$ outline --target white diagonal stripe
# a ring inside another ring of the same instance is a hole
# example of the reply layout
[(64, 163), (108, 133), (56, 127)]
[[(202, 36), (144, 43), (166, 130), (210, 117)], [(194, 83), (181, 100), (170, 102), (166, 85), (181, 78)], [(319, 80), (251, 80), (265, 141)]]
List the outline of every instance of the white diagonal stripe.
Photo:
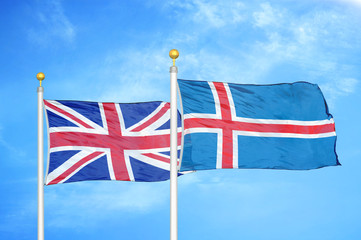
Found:
[(124, 158), (128, 174), (130, 181), (135, 181), (135, 179), (132, 168), (130, 161), (130, 157), (129, 153), (131, 153), (131, 151), (124, 150)]
[[(90, 120), (74, 110), (64, 105), (57, 101), (53, 100), (46, 100), (46, 101), (55, 106), (70, 114), (76, 118), (82, 121), (93, 128), (98, 130), (101, 131), (104, 129), (102, 127)], [(63, 114), (45, 105), (46, 109), (53, 112), (58, 115), (64, 118), (82, 128), (86, 128), (74, 120)]]
[(147, 164), (160, 168), (165, 170), (170, 171), (170, 163), (168, 163), (155, 159), (152, 158), (141, 154), (139, 151), (136, 151), (131, 154), (131, 155), (138, 160), (139, 160)]
[[(89, 151), (81, 151), (70, 158), (61, 165), (55, 169), (55, 170), (48, 174), (46, 181), (46, 184), (48, 184), (62, 174), (81, 160), (86, 157), (95, 152), (93, 151), (87, 150)], [(86, 162), (80, 166), (65, 178), (61, 181), (58, 183), (63, 183), (71, 177), (81, 169), (87, 165), (105, 155), (105, 153), (103, 153)]]
[[(162, 102), (153, 112), (139, 122), (128, 128), (127, 131), (131, 131), (139, 126), (143, 124), (153, 117), (154, 116), (159, 112), (161, 111), (164, 106), (165, 106), (166, 102)], [(170, 116), (169, 114), (168, 112), (168, 116)], [(159, 120), (158, 118), (157, 122)], [(168, 119), (169, 121), (169, 118)]]

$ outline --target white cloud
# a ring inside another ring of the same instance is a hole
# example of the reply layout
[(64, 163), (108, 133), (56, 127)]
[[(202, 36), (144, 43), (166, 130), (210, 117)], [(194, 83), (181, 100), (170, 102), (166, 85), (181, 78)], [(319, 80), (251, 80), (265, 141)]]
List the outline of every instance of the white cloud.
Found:
[(39, 7), (35, 12), (38, 23), (35, 27), (30, 28), (28, 32), (28, 38), (32, 41), (38, 44), (44, 45), (48, 45), (54, 39), (60, 39), (68, 43), (72, 43), (75, 38), (76, 33), (75, 28), (68, 18), (65, 14), (60, 0), (54, 0), (39, 3)]
[[(345, 74), (352, 77), (356, 71), (354, 66), (347, 63), (340, 52), (352, 51), (356, 49), (360, 50), (361, 36), (356, 26), (357, 20), (355, 16), (337, 8), (331, 8), (320, 10), (315, 8), (305, 12), (300, 15), (285, 8), (277, 7), (267, 1), (255, 7), (251, 4), (242, 4), (243, 21), (238, 23), (235, 28), (242, 32), (251, 26), (255, 26), (261, 37), (257, 37), (258, 40), (244, 47), (240, 44), (243, 35), (237, 35), (237, 30), (232, 36), (238, 36), (239, 43), (225, 40), (223, 36), (213, 41), (224, 43), (209, 48), (201, 43), (208, 36), (212, 40), (212, 30), (192, 34), (192, 42), (186, 44), (193, 46), (178, 60), (182, 67), (179, 74), (182, 78), (220, 81), (250, 83), (269, 83), (270, 79), (269, 73), (279, 66), (286, 65), (285, 73), (290, 65), (302, 73), (302, 79), (297, 80), (316, 82), (322, 85), (334, 79), (344, 79)], [(212, 5), (205, 8), (208, 12), (199, 9), (204, 9), (196, 7), (197, 13), (202, 15), (201, 20), (212, 14), (217, 7), (221, 8), (219, 3), (216, 7)], [(200, 3), (199, 1), (188, 1), (182, 3), (172, 1), (172, 5), (176, 3), (185, 10)], [(355, 85), (354, 81), (347, 81), (348, 85), (338, 88), (343, 93), (334, 95), (339, 97), (346, 96), (346, 92), (352, 93), (352, 91), (346, 91), (346, 86), (350, 89)], [(277, 76), (286, 81), (293, 81), (294, 75), (289, 76)], [(192, 18), (193, 13), (186, 10), (183, 18)], [(249, 20), (244, 12), (248, 12), (253, 18)], [(193, 27), (189, 26), (188, 32), (192, 32)], [(272, 83), (279, 81), (279, 79), (272, 79)], [(216, 28), (219, 25), (208, 23)], [(225, 31), (221, 27), (219, 31)], [(206, 5), (209, 3), (201, 2)]]
[(169, 88), (170, 84), (169, 75), (169, 68), (172, 64), (172, 61), (168, 55), (170, 49), (165, 49), (164, 46), (153, 46), (145, 48), (136, 48), (129, 47), (126, 49), (123, 48), (113, 49), (109, 52), (99, 56), (85, 68), (79, 68), (77, 75), (67, 75), (61, 79), (62, 85), (56, 85), (56, 80), (48, 83), (55, 86), (49, 86), (48, 89), (56, 89), (53, 93), (62, 92), (66, 94), (65, 98), (70, 99), (75, 99), (79, 98), (79, 89), (81, 89), (82, 96), (82, 100), (91, 101), (114, 102), (124, 103), (133, 102), (158, 101), (165, 101), (169, 100)]
[[(330, 8), (326, 10), (311, 9), (300, 15), (288, 9), (276, 6), (268, 2), (257, 5), (243, 3), (238, 1), (212, 2), (200, 0), (193, 0), (181, 1), (176, 0), (163, 3), (166, 11), (172, 9), (171, 14), (176, 12), (183, 21), (175, 21), (176, 34), (171, 30), (168, 35), (155, 36), (153, 40), (149, 40), (149, 47), (138, 49), (117, 49), (104, 56), (102, 62), (97, 59), (90, 77), (98, 81), (87, 80), (95, 84), (101, 93), (96, 99), (103, 101), (130, 102), (134, 101), (169, 100), (169, 77), (168, 68), (171, 64), (168, 54), (169, 48), (163, 47), (171, 44), (180, 50), (180, 56), (177, 60), (180, 78), (245, 83), (276, 83), (280, 81), (294, 81), (294, 75), (288, 77), (277, 75), (277, 80), (270, 74), (276, 67), (285, 66), (285, 73), (290, 65), (302, 73), (303, 78), (298, 80), (315, 82), (322, 85), (330, 79), (343, 79), (346, 75), (352, 78), (356, 78), (351, 73), (356, 71), (353, 65), (348, 65), (337, 51), (360, 49), (361, 37), (354, 22), (355, 18), (338, 9)], [(257, 32), (251, 37), (258, 40), (243, 45), (243, 34), (247, 33), (246, 29)], [(186, 19), (190, 19), (195, 24), (191, 24)], [(227, 28), (230, 24), (233, 26), (231, 30)], [(234, 39), (226, 39), (230, 35)], [(104, 64), (99, 67), (99, 61)], [(207, 44), (208, 40), (213, 43)], [(343, 94), (338, 96), (347, 96)]]
[(180, 189), (182, 189), (186, 190), (190, 185), (192, 186), (197, 184), (201, 182), (202, 182), (202, 180), (197, 173), (198, 172), (193, 172), (183, 175), (183, 176), (178, 178), (178, 185)]
[(212, 3), (200, 0), (196, 0), (194, 3), (197, 10), (194, 16), (194, 21), (200, 21), (208, 23), (212, 26), (219, 28), (224, 26), (227, 24), (232, 24), (241, 22), (243, 18), (240, 13), (243, 9), (243, 4), (239, 2), (230, 2), (230, 4), (224, 4), (223, 1), (221, 6), (218, 2)]
[(107, 87), (103, 88), (103, 92), (99, 99), (102, 101), (130, 102), (135, 101), (139, 102), (144, 101), (156, 101), (154, 100), (166, 101), (169, 97), (169, 71), (167, 66), (171, 66), (171, 60), (168, 55), (168, 50), (154, 47), (146, 49), (138, 50), (131, 49), (127, 50), (118, 50), (106, 56), (105, 64), (102, 68), (98, 69), (98, 74), (104, 78), (98, 82), (107, 81)]
[[(354, 15), (350, 14), (346, 11), (342, 11), (332, 8), (325, 10), (312, 9), (302, 15), (298, 15), (282, 8), (275, 7), (267, 2), (261, 5), (261, 11), (257, 10), (253, 14), (256, 26), (265, 34), (266, 40), (255, 42), (249, 51), (245, 61), (247, 66), (246, 71), (250, 78), (258, 82), (262, 82), (262, 78), (270, 71), (276, 67), (285, 64), (288, 66), (291, 64), (300, 69), (305, 77), (304, 81), (315, 81), (322, 84), (323, 83), (336, 78), (343, 79), (345, 75), (355, 72), (354, 66), (348, 64), (343, 57), (347, 51), (351, 51), (360, 50), (361, 36), (356, 27), (357, 19)], [(341, 50), (345, 53), (340, 54)]]
[(337, 84), (337, 87), (342, 93), (346, 94), (350, 94), (354, 92), (355, 92), (356, 87), (359, 81), (357, 79), (351, 78), (343, 78), (345, 79), (341, 79)]
[(342, 97), (347, 96), (354, 93), (360, 81), (354, 78), (339, 78), (320, 85), (320, 87), (324, 94), (327, 100), (328, 105), (333, 108), (334, 106), (335, 108), (336, 100), (340, 97)]
[(188, 0), (184, 1), (176, 0), (171, 1), (167, 1), (165, 5), (167, 9), (175, 8), (179, 8), (187, 11), (187, 15), (191, 16), (192, 21), (195, 23), (200, 23), (208, 27), (220, 28), (225, 26), (229, 24), (237, 24), (244, 21), (244, 4), (239, 1), (234, 1), (230, 0), (226, 1), (218, 1), (196, 0)]
[(312, 44), (312, 42), (316, 40), (315, 37), (313, 33), (313, 28), (309, 26), (304, 26), (298, 26), (293, 29), (294, 35), (295, 33), (295, 38), (296, 38), (298, 43), (302, 45), (311, 44)]
[(118, 218), (125, 215), (129, 218), (129, 212), (133, 216), (140, 214), (145, 214), (156, 210), (168, 203), (169, 195), (169, 182), (144, 183), (128, 182), (108, 182), (91, 182), (73, 183), (46, 187), (45, 196), (45, 209), (47, 212), (47, 224), (52, 227), (67, 228), (72, 227), (76, 228), (83, 227), (96, 226), (99, 222), (110, 219), (114, 217)]
[(361, 0), (332, 0), (330, 1), (335, 1), (343, 3), (350, 4), (354, 6), (361, 7)]
[[(179, 180), (179, 187), (181, 195), (187, 195), (192, 196), (188, 202), (181, 201), (181, 204), (185, 205), (192, 209), (194, 203), (201, 203), (202, 207), (197, 207), (197, 211), (205, 211), (207, 214), (207, 218), (201, 219), (211, 226), (219, 224), (219, 219), (228, 222), (224, 219), (234, 218), (239, 212), (242, 212), (242, 219), (258, 219), (267, 216), (272, 216), (281, 209), (284, 210), (290, 206), (279, 202), (279, 198), (275, 199), (273, 196), (274, 191), (278, 190), (278, 195), (282, 192), (286, 192), (294, 189), (295, 184), (291, 182), (284, 182), (284, 179), (271, 183), (256, 180), (248, 181), (245, 177), (244, 172), (240, 173), (241, 170), (211, 170), (207, 171), (200, 171), (193, 175), (184, 176), (185, 179), (191, 177), (193, 181), (186, 182), (192, 187), (184, 186), (183, 179)], [(226, 200), (227, 204), (223, 205), (218, 205), (217, 204)], [(264, 203), (263, 199), (268, 199), (269, 204)], [(240, 174), (245, 178), (239, 178)], [(245, 175), (251, 175), (249, 172)], [(214, 209), (215, 203), (217, 207)], [(237, 205), (237, 209), (233, 208)], [(260, 208), (261, 204), (264, 207)], [(237, 216), (236, 219), (240, 220)]]
[(257, 11), (253, 13), (253, 15), (255, 22), (255, 26), (259, 27), (263, 27), (271, 25), (280, 25), (281, 23), (280, 19), (281, 20), (283, 20), (283, 17), (281, 12), (274, 8), (267, 2), (268, 3), (263, 3), (260, 5), (262, 9), (262, 11)]

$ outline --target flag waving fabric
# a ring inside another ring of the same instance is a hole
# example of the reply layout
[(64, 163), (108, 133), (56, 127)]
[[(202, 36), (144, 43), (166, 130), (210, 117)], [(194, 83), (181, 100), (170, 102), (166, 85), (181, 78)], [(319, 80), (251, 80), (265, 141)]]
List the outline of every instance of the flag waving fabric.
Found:
[[(160, 181), (169, 179), (170, 161), (170, 104), (165, 102), (153, 102), (124, 104), (75, 101), (64, 101), (44, 100), (48, 123), (49, 145), (49, 155), (48, 170), (46, 178), (46, 185), (87, 180), (111, 180), (134, 181)], [(179, 126), (179, 140), (181, 128)]]
[(313, 169), (328, 166), (339, 165), (335, 147), (336, 137), (334, 121), (328, 109), (322, 93), (317, 85), (304, 82), (298, 82), (290, 84), (262, 85), (246, 85), (216, 82), (178, 80), (183, 110), (184, 132), (184, 140), (183, 155), (181, 163), (181, 171), (229, 168), (251, 168), (300, 170)]

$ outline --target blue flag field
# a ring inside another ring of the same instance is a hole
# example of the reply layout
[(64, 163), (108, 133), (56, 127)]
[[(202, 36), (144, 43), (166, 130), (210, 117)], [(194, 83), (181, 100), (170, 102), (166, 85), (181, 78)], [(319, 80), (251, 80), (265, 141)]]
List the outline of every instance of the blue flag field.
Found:
[(183, 110), (184, 132), (184, 144), (181, 171), (232, 168), (250, 168), (273, 169), (305, 170), (331, 166), (340, 165), (335, 150), (336, 137), (334, 120), (328, 109), (327, 105), (322, 93), (317, 85), (304, 82), (298, 82), (290, 84), (262, 85), (245, 85), (228, 83), (182, 80), (178, 80)]

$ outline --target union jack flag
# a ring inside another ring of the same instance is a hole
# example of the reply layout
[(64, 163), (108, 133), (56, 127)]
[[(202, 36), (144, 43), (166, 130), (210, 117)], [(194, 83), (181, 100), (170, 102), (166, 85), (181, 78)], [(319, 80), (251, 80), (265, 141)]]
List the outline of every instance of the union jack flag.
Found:
[[(169, 180), (170, 162), (170, 104), (165, 102), (156, 102), (134, 103), (125, 104), (76, 101), (66, 101), (44, 100), (48, 124), (49, 156), (46, 185), (88, 180), (156, 181)], [(180, 149), (181, 137), (181, 128), (178, 127), (178, 149)], [(180, 127), (180, 119), (178, 121)]]

